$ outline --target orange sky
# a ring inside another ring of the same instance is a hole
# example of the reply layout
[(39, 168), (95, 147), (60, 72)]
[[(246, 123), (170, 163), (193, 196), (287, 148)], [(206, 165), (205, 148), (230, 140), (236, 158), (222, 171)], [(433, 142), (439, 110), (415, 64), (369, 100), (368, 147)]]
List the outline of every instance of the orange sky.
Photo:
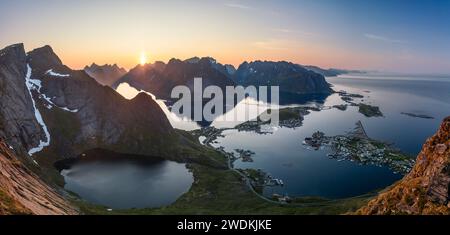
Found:
[(172, 58), (185, 59), (196, 56), (211, 56), (224, 64), (229, 63), (237, 66), (244, 61), (263, 60), (284, 60), (306, 65), (315, 65), (323, 67), (426, 73), (450, 73), (450, 32), (448, 28), (450, 18), (444, 9), (449, 7), (436, 4), (406, 4), (402, 1), (393, 0), (381, 2), (341, 0), (335, 1), (248, 0), (244, 1), (228, 0), (199, 0), (183, 1), (179, 0), (155, 1), (134, 0), (130, 1), (104, 0), (55, 1), (51, 0), (30, 1), (26, 0), (0, 1), (0, 47), (19, 42), (23, 42), (28, 50), (45, 45), (51, 45), (65, 64), (75, 69), (80, 69), (93, 62), (100, 64), (117, 64), (128, 69), (138, 64), (141, 52), (145, 52), (150, 63), (159, 60), (166, 62)]

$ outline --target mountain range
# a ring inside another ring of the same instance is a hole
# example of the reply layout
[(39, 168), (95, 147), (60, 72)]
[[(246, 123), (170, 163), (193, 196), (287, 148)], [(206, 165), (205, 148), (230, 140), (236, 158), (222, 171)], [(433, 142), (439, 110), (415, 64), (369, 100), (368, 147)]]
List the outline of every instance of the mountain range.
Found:
[(119, 79), (128, 72), (125, 69), (120, 67), (116, 64), (111, 65), (107, 64), (103, 65), (98, 65), (94, 63), (93, 63), (89, 66), (85, 66), (84, 70), (87, 74), (93, 78), (99, 83), (103, 85), (110, 86), (111, 86)]
[(324, 76), (299, 65), (283, 61), (279, 62), (265, 61), (244, 62), (237, 70), (231, 65), (224, 65), (209, 57), (194, 57), (183, 61), (178, 59), (172, 59), (166, 64), (163, 62), (157, 62), (153, 64), (139, 65), (132, 69), (126, 74), (111, 86), (116, 89), (121, 83), (127, 83), (139, 90), (143, 90), (151, 93), (161, 99), (171, 100), (170, 93), (175, 86), (181, 85), (185, 85), (193, 91), (193, 78), (198, 77), (203, 78), (203, 87), (210, 85), (215, 85), (224, 90), (226, 86), (234, 86), (238, 85), (247, 86), (251, 85), (256, 86), (266, 86), (275, 85), (279, 86), (281, 92), (297, 95), (320, 94), (329, 94), (333, 92), (330, 86), (325, 80)]
[(245, 86), (253, 85), (254, 86), (279, 86), (280, 92), (284, 92), (294, 94), (329, 94), (333, 92), (330, 86), (326, 81), (323, 75), (316, 73), (297, 64), (283, 61), (278, 62), (266, 61), (255, 61), (249, 63), (245, 62), (240, 65), (233, 77), (233, 80), (238, 84)]
[(125, 82), (139, 90), (144, 90), (153, 94), (160, 99), (170, 100), (171, 92), (173, 88), (179, 85), (185, 85), (193, 92), (194, 78), (201, 77), (203, 86), (216, 85), (223, 89), (227, 86), (233, 86), (237, 85), (230, 79), (231, 74), (228, 72), (232, 71), (225, 66), (217, 63), (214, 59), (208, 57), (202, 58), (195, 57), (187, 60), (172, 59), (166, 64), (162, 62), (157, 62), (153, 64), (139, 65), (132, 69), (115, 83), (113, 84), (112, 88), (117, 88), (120, 84)]
[(357, 74), (365, 73), (365, 71), (357, 70), (349, 70), (332, 68), (328, 69), (324, 69), (317, 66), (308, 65), (304, 65), (303, 67), (314, 72), (326, 77), (332, 77), (344, 74), (353, 73), (359, 73)]

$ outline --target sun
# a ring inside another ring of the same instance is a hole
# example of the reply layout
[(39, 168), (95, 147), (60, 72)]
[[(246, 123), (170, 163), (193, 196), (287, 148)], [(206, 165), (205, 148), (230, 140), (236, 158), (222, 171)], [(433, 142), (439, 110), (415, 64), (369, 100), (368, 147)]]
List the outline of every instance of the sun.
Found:
[(147, 59), (146, 55), (144, 51), (142, 51), (140, 57), (140, 63), (141, 65), (145, 65), (147, 63)]

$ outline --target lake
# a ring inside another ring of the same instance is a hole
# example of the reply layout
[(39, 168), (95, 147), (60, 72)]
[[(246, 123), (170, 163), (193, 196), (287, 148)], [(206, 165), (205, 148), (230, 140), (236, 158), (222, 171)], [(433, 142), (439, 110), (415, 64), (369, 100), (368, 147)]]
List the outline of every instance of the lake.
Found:
[[(65, 182), (64, 188), (77, 194), (82, 198), (90, 203), (102, 205), (115, 209), (144, 208), (160, 207), (171, 204), (184, 193), (188, 191), (193, 181), (193, 177), (184, 164), (159, 159), (151, 161), (125, 155), (121, 156), (116, 154), (114, 159), (109, 159), (108, 153), (95, 153), (96, 157), (90, 158), (92, 154), (83, 157), (75, 162), (68, 164), (61, 174), (64, 178)], [(104, 154), (107, 156), (98, 156)]]

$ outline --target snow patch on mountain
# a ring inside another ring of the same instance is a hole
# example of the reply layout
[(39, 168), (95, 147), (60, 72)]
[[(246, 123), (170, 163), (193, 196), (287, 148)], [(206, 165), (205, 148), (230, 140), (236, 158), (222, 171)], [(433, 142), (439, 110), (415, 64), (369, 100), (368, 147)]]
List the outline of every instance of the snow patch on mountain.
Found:
[[(52, 102), (50, 97), (46, 96), (46, 94), (42, 93), (41, 90), (42, 86), (42, 82), (41, 81), (37, 79), (33, 79), (29, 78), (28, 81), (30, 87), (38, 92), (40, 96), (39, 97), (44, 99), (48, 104), (47, 104), (44, 106), (48, 109), (52, 109), (53, 107), (53, 106), (61, 109), (66, 111), (75, 113), (78, 112), (78, 109), (76, 109), (72, 110), (66, 107), (62, 107), (58, 106)], [(50, 69), (46, 74), (49, 74)]]
[(78, 109), (76, 109), (72, 110), (66, 107), (62, 107), (58, 106), (52, 102), (50, 97), (46, 96), (45, 94), (40, 92), (40, 87), (38, 91), (40, 95), (45, 101), (47, 101), (48, 104), (46, 105), (45, 106), (49, 109), (53, 108), (53, 106), (61, 109), (65, 111), (71, 112), (75, 113), (78, 112)]
[(53, 69), (51, 69), (49, 70), (45, 73), (51, 76), (62, 77), (68, 77), (71, 75), (67, 74), (62, 74), (54, 72)]
[(28, 151), (28, 154), (31, 156), (35, 153), (39, 152), (45, 147), (50, 145), (50, 134), (44, 122), (41, 114), (38, 109), (37, 110), (36, 104), (31, 91), (35, 89), (40, 89), (41, 85), (41, 81), (36, 79), (31, 79), (31, 76), (32, 70), (28, 63), (27, 65), (27, 71), (25, 79), (25, 83), (28, 89), (32, 102), (36, 119), (43, 129), (46, 136), (46, 141), (44, 141), (40, 140), (40, 142), (38, 146), (33, 148)]

